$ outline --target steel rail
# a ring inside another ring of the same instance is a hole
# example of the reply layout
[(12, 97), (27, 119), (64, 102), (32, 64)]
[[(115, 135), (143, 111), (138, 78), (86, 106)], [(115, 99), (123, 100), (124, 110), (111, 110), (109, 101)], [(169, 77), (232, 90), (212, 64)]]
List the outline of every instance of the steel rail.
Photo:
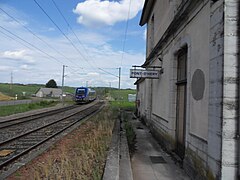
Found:
[[(46, 134), (47, 137), (36, 143), (37, 142), (33, 142), (31, 146), (26, 148), (22, 148), (22, 149), (26, 149), (14, 155), (14, 156), (3, 161), (0, 165), (0, 170), (1, 170), (6, 166), (12, 162), (16, 160), (22, 156), (26, 154), (30, 151), (59, 134), (61, 133), (72, 126), (88, 116), (97, 111), (99, 111), (103, 105), (103, 103), (98, 103), (93, 106), (83, 110), (83, 111), (78, 111), (78, 112), (73, 113), (67, 117), (62, 118), (52, 123), (50, 123), (44, 126), (40, 127), (21, 135), (17, 137), (15, 137), (10, 140), (0, 143), (0, 148), (2, 149), (1, 145), (2, 146), (6, 144), (10, 144), (10, 143), (20, 139), (23, 137), (27, 137), (26, 136), (39, 131), (43, 129), (57, 124), (59, 125), (60, 122), (63, 122), (60, 131), (59, 129), (55, 132), (49, 136), (47, 135)], [(72, 122), (66, 126), (65, 127), (66, 122), (65, 124), (63, 121), (68, 119), (71, 117), (75, 117), (75, 116), (80, 113), (82, 113), (81, 117), (79, 117), (75, 120), (74, 118)], [(85, 113), (87, 109), (88, 112), (83, 114), (83, 112), (84, 111)], [(16, 147), (16, 151), (18, 150)]]
[(16, 125), (27, 122), (39, 119), (40, 118), (41, 118), (58, 113), (59, 112), (66, 111), (77, 108), (78, 107), (80, 106), (72, 105), (72, 106), (68, 106), (63, 108), (56, 109), (44, 112), (34, 114), (18, 118), (10, 119), (11, 120), (0, 121), (0, 129), (5, 128)]

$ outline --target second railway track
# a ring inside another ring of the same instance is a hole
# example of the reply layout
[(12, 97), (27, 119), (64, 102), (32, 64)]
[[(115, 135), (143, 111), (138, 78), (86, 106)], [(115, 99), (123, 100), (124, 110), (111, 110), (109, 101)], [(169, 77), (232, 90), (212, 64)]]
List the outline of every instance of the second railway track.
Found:
[(63, 117), (57, 119), (51, 122), (45, 123), (38, 127), (32, 129), (21, 134), (12, 137), (0, 142), (0, 154), (3, 153), (0, 157), (0, 173), (6, 170), (8, 165), (13, 163), (13, 162), (18, 160), (21, 157), (42, 144), (59, 134), (80, 121), (86, 117), (89, 116), (100, 109), (101, 108), (103, 104), (102, 102), (98, 102), (91, 106), (84, 109), (69, 113), (69, 114)]
[(78, 107), (77, 105), (71, 105), (73, 106), (69, 106), (65, 107), (52, 110), (44, 112), (28, 115), (29, 116), (19, 117), (3, 121), (0, 121), (0, 129), (3, 128), (9, 127), (14, 125), (21, 124), (26, 122), (35, 120), (41, 118), (58, 113), (59, 112), (67, 111)]
[(71, 113), (77, 111), (74, 109), (83, 109), (90, 105), (83, 106), (73, 105), (74, 106), (70, 106), (66, 107), (39, 113), (37, 113), (22, 117), (3, 121), (0, 122), (0, 143), (14, 137), (29, 131), (45, 124), (56, 121), (59, 117), (64, 117)]

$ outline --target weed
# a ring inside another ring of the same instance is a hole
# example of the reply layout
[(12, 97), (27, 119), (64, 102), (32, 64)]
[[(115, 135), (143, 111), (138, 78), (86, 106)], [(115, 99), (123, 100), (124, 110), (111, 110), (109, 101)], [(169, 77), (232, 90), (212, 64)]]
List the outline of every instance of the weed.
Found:
[[(130, 156), (133, 152), (134, 154), (135, 148), (136, 138), (136, 134), (131, 123), (130, 121), (129, 123), (129, 117), (127, 117), (129, 116), (125, 117), (123, 121), (124, 123), (124, 128), (126, 132), (126, 135), (128, 143), (130, 154)], [(124, 111), (123, 113), (125, 114)]]
[(20, 172), (16, 172), (15, 175), (16, 177), (20, 177), (21, 175), (21, 173)]
[[(29, 173), (32, 172), (32, 179), (76, 179), (87, 180), (92, 179), (96, 180), (101, 179), (104, 169), (108, 148), (110, 144), (111, 140), (113, 126), (118, 117), (119, 110), (124, 109), (128, 109), (134, 107), (134, 103), (122, 102), (113, 102), (109, 105), (104, 108), (100, 113), (81, 124), (81, 126), (72, 133), (66, 136), (63, 140), (59, 142), (60, 146), (58, 145), (53, 146), (51, 150), (47, 153), (43, 155), (43, 159), (36, 160), (34, 164), (30, 164), (27, 170)], [(135, 136), (132, 128), (129, 123), (126, 123), (126, 127), (128, 136), (130, 137), (130, 141), (133, 141)]]
[(108, 147), (111, 141), (112, 130), (114, 123), (114, 119), (112, 119), (112, 113), (111, 108), (107, 107), (97, 115), (88, 120), (72, 133), (66, 136), (64, 140), (60, 142), (61, 146), (54, 146), (48, 153), (44, 154), (44, 160), (38, 160), (34, 165), (30, 165), (31, 170), (27, 170), (33, 172), (33, 179), (64, 179), (68, 180), (75, 179), (92, 179), (96, 180), (101, 179), (107, 154)]
[(135, 108), (135, 104), (134, 102), (122, 101), (112, 101), (110, 102), (113, 109), (117, 109), (126, 110), (133, 111)]

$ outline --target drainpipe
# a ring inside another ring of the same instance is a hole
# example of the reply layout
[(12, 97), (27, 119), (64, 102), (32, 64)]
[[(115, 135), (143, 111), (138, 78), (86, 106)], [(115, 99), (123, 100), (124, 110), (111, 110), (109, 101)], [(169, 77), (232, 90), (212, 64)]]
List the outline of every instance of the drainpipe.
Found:
[[(237, 106), (238, 111), (238, 115), (237, 130), (237, 136), (236, 136), (238, 144), (237, 146), (238, 150), (238, 156), (237, 154), (238, 158), (237, 164), (238, 166), (238, 179), (240, 179), (240, 68), (239, 55), (238, 56), (238, 108)], [(238, 44), (240, 43), (239, 34), (238, 36)], [(239, 50), (238, 50), (238, 54), (239, 54)], [(239, 49), (239, 47), (237, 48)]]
[(238, 127), (237, 131), (238, 145), (238, 179), (240, 179), (240, 20), (239, 22), (240, 16), (240, 4), (238, 1), (238, 16), (237, 31), (237, 35), (238, 39), (237, 37), (238, 51), (238, 65), (237, 63), (238, 69), (238, 109), (237, 107), (238, 111), (238, 120), (237, 129)]
[(149, 114), (150, 112), (149, 118), (150, 116), (150, 122), (152, 122), (152, 109), (153, 105), (152, 104), (153, 100), (152, 102), (153, 96), (152, 98), (153, 94), (153, 79), (149, 80), (151, 81), (150, 89), (151, 87), (150, 94), (150, 107)]

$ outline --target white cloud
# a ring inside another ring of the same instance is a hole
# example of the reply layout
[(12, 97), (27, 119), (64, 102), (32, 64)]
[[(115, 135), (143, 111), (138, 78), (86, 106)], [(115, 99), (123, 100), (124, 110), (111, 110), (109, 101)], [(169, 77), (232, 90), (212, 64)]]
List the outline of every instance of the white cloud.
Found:
[(95, 77), (99, 76), (99, 73), (93, 72), (91, 72), (87, 74), (88, 76)]
[(25, 70), (30, 70), (32, 68), (28, 67), (30, 66), (25, 64), (23, 65), (22, 66), (21, 64), (20, 69)]
[[(1, 26), (2, 26), (8, 29), (17, 28), (21, 28), (22, 24), (23, 25), (27, 26), (28, 24), (25, 20), (18, 18), (18, 20), (20, 23), (19, 25), (19, 23), (15, 21), (7, 15), (4, 12), (0, 11), (0, 18)], [(12, 15), (11, 16), (15, 17), (19, 16), (24, 17), (24, 15), (20, 13), (20, 12), (9, 6), (1, 4), (1, 6), (0, 4), (1, 8), (7, 13)]]
[[(111, 38), (107, 36), (105, 36), (99, 33), (88, 31), (77, 31), (77, 33), (76, 33), (79, 38), (83, 44), (87, 45), (96, 46), (101, 46), (105, 44), (109, 41), (111, 40)], [(76, 37), (74, 36), (69, 36), (73, 39)]]
[(11, 68), (13, 67), (7, 66), (0, 66), (0, 71), (7, 71), (7, 72), (13, 69)]
[[(144, 53), (140, 51), (134, 52), (130, 50), (125, 51), (123, 61), (121, 48), (114, 46), (115, 41), (119, 42), (121, 41), (115, 37), (120, 37), (118, 30), (111, 26), (97, 31), (87, 28), (76, 29), (75, 32), (81, 41), (81, 43), (79, 43), (71, 32), (68, 32), (68, 36), (78, 48), (79, 52), (76, 51), (63, 36), (48, 36), (47, 32), (54, 30), (50, 27), (44, 27), (45, 32), (39, 30), (29, 22), (23, 22), (26, 24), (40, 37), (51, 46), (55, 48), (58, 52), (51, 48), (29, 33), (24, 28), (17, 24), (8, 24), (9, 18), (6, 17), (2, 18), (0, 12), (0, 22), (2, 26), (16, 34), (20, 37), (33, 45), (28, 47), (22, 45), (26, 43), (19, 43), (13, 40), (17, 38), (9, 38), (0, 32), (0, 61), (1, 63), (0, 68), (1, 82), (8, 82), (10, 76), (9, 72), (14, 72), (14, 82), (25, 83), (39, 83), (44, 84), (50, 79), (55, 79), (58, 84), (61, 85), (62, 71), (62, 65), (66, 65), (68, 66), (65, 70), (66, 75), (65, 84), (69, 86), (85, 86), (87, 80), (89, 86), (109, 86), (110, 82), (112, 87), (118, 87), (118, 75), (118, 71), (116, 68), (120, 67), (122, 60), (121, 88), (135, 87), (133, 84), (136, 79), (130, 79), (128, 73), (132, 65), (138, 65), (143, 63), (144, 59)], [(109, 4), (109, 7), (98, 11), (106, 14), (115, 12), (121, 14), (120, 10), (125, 10), (124, 17), (115, 18), (112, 14), (106, 18), (113, 18), (107, 22), (115, 23), (126, 19), (129, 5), (127, 0), (122, 0), (117, 2), (110, 0), (111, 1), (88, 0), (104, 5), (104, 2)], [(135, 2), (136, 0), (131, 2), (131, 17), (139, 11), (136, 10), (136, 3), (142, 2), (142, 0)], [(50, 57), (34, 48), (34, 46), (49, 54), (52, 57)], [(30, 20), (22, 16), (18, 16), (16, 11), (16, 18)], [(97, 68), (101, 68), (111, 73), (112, 74), (105, 73)], [(98, 16), (97, 12), (90, 10), (93, 14), (93, 16)], [(132, 35), (136, 36), (137, 31), (133, 31)], [(12, 36), (7, 32), (1, 29), (7, 35)], [(102, 23), (107, 24), (105, 21), (99, 21)], [(141, 34), (139, 32), (138, 36), (142, 36), (142, 31)], [(66, 58), (60, 54), (66, 55)], [(84, 47), (80, 44), (84, 44)], [(56, 59), (50, 58), (55, 57)]]
[(29, 63), (33, 63), (35, 62), (29, 54), (28, 52), (27, 54), (27, 50), (23, 50), (25, 49), (21, 50), (9, 51), (5, 51), (2, 53), (0, 53), (0, 57), (3, 58), (5, 58), (15, 60), (23, 60)]
[[(75, 13), (79, 15), (78, 20), (77, 18), (78, 23), (88, 26), (93, 26), (105, 24), (106, 25), (113, 25), (118, 22), (127, 20), (129, 8), (130, 0), (122, 0), (118, 2), (116, 1), (111, 1), (107, 0), (103, 1), (99, 0), (86, 0), (85, 2), (79, 3), (73, 11)], [(131, 1), (131, 4), (129, 18), (130, 19), (134, 18), (137, 14), (142, 8), (143, 4), (143, 0), (133, 0), (135, 1)]]
[(3, 57), (11, 59), (20, 59), (24, 58), (24, 57), (26, 50), (20, 50), (18, 51), (7, 51), (3, 52)]
[[(109, 86), (110, 81), (112, 87), (118, 87), (118, 78), (97, 69), (98, 67), (102, 68), (118, 77), (118, 71), (116, 68), (120, 66), (122, 52), (118, 50), (113, 49), (111, 44), (105, 41), (104, 40), (104, 35), (100, 35), (102, 40), (102, 45), (91, 44), (85, 44), (87, 51), (83, 48), (78, 48), (81, 52), (92, 65), (93, 65), (94, 69), (65, 41), (61, 38), (51, 38), (42, 36), (42, 38), (50, 44), (69, 58), (70, 58), (71, 62), (61, 56), (48, 47), (36, 41), (35, 40), (36, 46), (60, 60), (63, 63), (58, 63), (40, 52), (29, 49), (23, 49), (18, 43), (12, 42), (7, 44), (7, 40), (0, 44), (5, 44), (5, 46), (1, 46), (0, 51), (0, 62), (2, 63), (0, 69), (2, 77), (4, 76), (3, 82), (7, 82), (9, 79), (9, 71), (18, 70), (14, 75), (15, 82), (26, 83), (45, 83), (50, 79), (55, 79), (58, 84), (61, 84), (62, 70), (62, 65), (64, 64), (68, 66), (65, 70), (66, 75), (65, 84), (69, 86), (85, 86), (87, 80), (89, 86)], [(135, 79), (128, 79), (129, 75), (124, 78), (124, 74), (128, 73), (129, 69), (132, 65), (144, 63), (144, 54), (140, 52), (138, 53), (133, 53), (125, 52), (123, 62), (121, 88), (134, 87), (133, 82), (134, 84)], [(30, 41), (32, 39), (28, 35), (23, 33), (22, 37), (25, 39)], [(85, 33), (85, 39), (91, 38), (94, 35), (91, 33)], [(33, 60), (35, 61), (34, 66), (28, 61)], [(125, 68), (126, 72), (123, 72)]]

